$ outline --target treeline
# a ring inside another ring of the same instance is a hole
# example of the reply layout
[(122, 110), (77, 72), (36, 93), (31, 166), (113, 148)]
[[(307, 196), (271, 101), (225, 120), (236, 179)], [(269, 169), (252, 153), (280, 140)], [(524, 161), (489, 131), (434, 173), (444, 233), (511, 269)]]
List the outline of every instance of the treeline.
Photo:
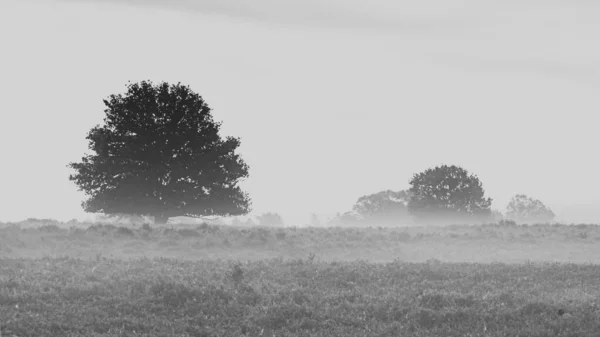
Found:
[(522, 223), (541, 223), (554, 221), (555, 216), (554, 212), (540, 201), (524, 194), (517, 194), (511, 199), (504, 212), (491, 208), (492, 198), (486, 198), (482, 183), (477, 176), (458, 166), (441, 165), (414, 175), (409, 182), (410, 188), (406, 190), (394, 191), (390, 189), (359, 197), (352, 209), (343, 213), (338, 213), (336, 217), (328, 221), (328, 225), (368, 225), (389, 226), (419, 224), (468, 224), (497, 222), (506, 220)]
[[(88, 132), (89, 149), (94, 152), (68, 165), (74, 172), (69, 177), (87, 197), (81, 204), (86, 212), (110, 215), (125, 214), (153, 218), (154, 223), (165, 224), (169, 218), (190, 217), (199, 219), (214, 218), (234, 218), (234, 224), (241, 225), (284, 226), (283, 218), (275, 213), (266, 213), (253, 220), (240, 220), (236, 217), (245, 216), (251, 211), (251, 197), (238, 186), (241, 181), (249, 176), (249, 167), (237, 151), (241, 143), (240, 138), (220, 136), (221, 123), (214, 121), (210, 108), (201, 96), (180, 83), (173, 85), (164, 82), (155, 85), (148, 80), (137, 83), (129, 83), (125, 94), (111, 95), (103, 101), (106, 107), (104, 125), (97, 125)], [(521, 194), (514, 197), (504, 214), (491, 208), (492, 199), (486, 196), (480, 179), (461, 167), (443, 165), (415, 174), (409, 182), (410, 189), (397, 191), (387, 190), (358, 198), (353, 208), (328, 221), (327, 225), (370, 224), (380, 225), (489, 222), (504, 217), (521, 221), (551, 221), (555, 214), (540, 201)], [(311, 224), (321, 221), (313, 218)]]
[(458, 166), (441, 165), (414, 175), (409, 182), (410, 188), (406, 190), (395, 191), (387, 190), (360, 197), (351, 210), (338, 215), (329, 223), (335, 225), (372, 225), (445, 224), (469, 224), (497, 222), (507, 220), (522, 223), (540, 223), (553, 221), (555, 217), (554, 212), (540, 201), (524, 194), (517, 194), (510, 201), (505, 212), (491, 208), (492, 199), (485, 197), (485, 192), (481, 182), (477, 176)]

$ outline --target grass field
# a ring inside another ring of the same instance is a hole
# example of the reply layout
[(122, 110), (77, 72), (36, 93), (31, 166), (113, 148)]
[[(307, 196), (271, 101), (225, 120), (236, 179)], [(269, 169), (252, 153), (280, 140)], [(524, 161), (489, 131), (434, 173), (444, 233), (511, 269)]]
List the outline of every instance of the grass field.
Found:
[(0, 330), (4, 336), (363, 336), (600, 336), (600, 239), (600, 228), (591, 225), (479, 226), (454, 226), (442, 228), (355, 229), (347, 228), (287, 228), (281, 229), (221, 227), (204, 225), (192, 228), (130, 228), (114, 226), (81, 224), (67, 228), (51, 225), (31, 228), (22, 224), (0, 227)]

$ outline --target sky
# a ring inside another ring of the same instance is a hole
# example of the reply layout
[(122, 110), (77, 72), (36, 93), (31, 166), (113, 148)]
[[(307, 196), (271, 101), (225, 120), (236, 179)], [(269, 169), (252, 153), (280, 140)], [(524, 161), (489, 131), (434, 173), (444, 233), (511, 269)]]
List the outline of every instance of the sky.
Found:
[(600, 223), (600, 161), (597, 153), (600, 98), (600, 3), (592, 1), (522, 0), (368, 0), (252, 0), (168, 0), (3, 0), (0, 4), (0, 155), (0, 221), (16, 221), (31, 217), (65, 220), (87, 218), (80, 205), (85, 196), (68, 178), (67, 163), (77, 161), (88, 151), (85, 137), (89, 129), (103, 122), (104, 97), (125, 92), (128, 81), (181, 82), (200, 94), (212, 108), (215, 119), (223, 122), (222, 134), (241, 138), (240, 152), (250, 167), (250, 177), (241, 185), (252, 197), (252, 215), (278, 211), (289, 225), (308, 223), (311, 212), (326, 216), (349, 210), (360, 196), (390, 189), (407, 189), (412, 175), (440, 164), (459, 165), (480, 177), (487, 196), (494, 199), (492, 207), (503, 211), (511, 197), (520, 192), (539, 199), (554, 210), (559, 221)]

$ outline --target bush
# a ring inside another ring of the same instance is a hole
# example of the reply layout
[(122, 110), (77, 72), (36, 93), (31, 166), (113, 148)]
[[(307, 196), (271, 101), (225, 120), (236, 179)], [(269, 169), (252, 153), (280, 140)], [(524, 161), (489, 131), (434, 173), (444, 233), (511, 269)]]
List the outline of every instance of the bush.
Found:
[(203, 232), (214, 233), (218, 232), (220, 229), (218, 225), (211, 225), (205, 222), (202, 223), (202, 224), (196, 227), (196, 230)]
[(271, 227), (283, 227), (284, 223), (283, 219), (280, 214), (274, 213), (265, 213), (259, 216), (258, 217), (259, 224), (260, 226)]
[(517, 225), (516, 221), (508, 219), (502, 219), (504, 220), (500, 220), (498, 223), (499, 226), (517, 226)]
[(118, 227), (115, 233), (117, 237), (118, 236), (125, 236), (130, 237), (135, 236), (135, 233), (131, 229), (124, 227)]
[(394, 238), (397, 241), (403, 242), (407, 242), (411, 240), (411, 236), (409, 233), (405, 232), (401, 232), (399, 233), (395, 233)]
[(61, 231), (61, 228), (59, 227), (55, 224), (46, 224), (48, 225), (44, 225), (38, 228), (38, 231), (42, 232), (51, 233), (56, 233)]
[(197, 231), (192, 229), (179, 229), (177, 232), (183, 237), (198, 237), (202, 235)]
[(270, 231), (264, 228), (254, 228), (250, 230), (248, 238), (248, 241), (262, 244), (266, 244), (271, 236), (271, 235)]
[(285, 231), (281, 230), (279, 231), (277, 231), (275, 235), (278, 240), (284, 240), (286, 238), (286, 234)]

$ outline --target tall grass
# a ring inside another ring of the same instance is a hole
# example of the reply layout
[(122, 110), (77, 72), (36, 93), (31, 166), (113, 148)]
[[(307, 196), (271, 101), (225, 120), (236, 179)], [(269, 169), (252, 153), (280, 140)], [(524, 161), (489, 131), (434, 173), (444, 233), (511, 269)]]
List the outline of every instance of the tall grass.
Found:
[(106, 258), (84, 260), (66, 258), (0, 259), (0, 319), (4, 336), (332, 336), (600, 336), (600, 303), (599, 266), (546, 263), (526, 264), (448, 264), (435, 261), (415, 264), (397, 261), (384, 264), (364, 262), (322, 262), (316, 257), (292, 260), (275, 259), (252, 262), (229, 262), (221, 260), (186, 261), (162, 258), (125, 261)]

